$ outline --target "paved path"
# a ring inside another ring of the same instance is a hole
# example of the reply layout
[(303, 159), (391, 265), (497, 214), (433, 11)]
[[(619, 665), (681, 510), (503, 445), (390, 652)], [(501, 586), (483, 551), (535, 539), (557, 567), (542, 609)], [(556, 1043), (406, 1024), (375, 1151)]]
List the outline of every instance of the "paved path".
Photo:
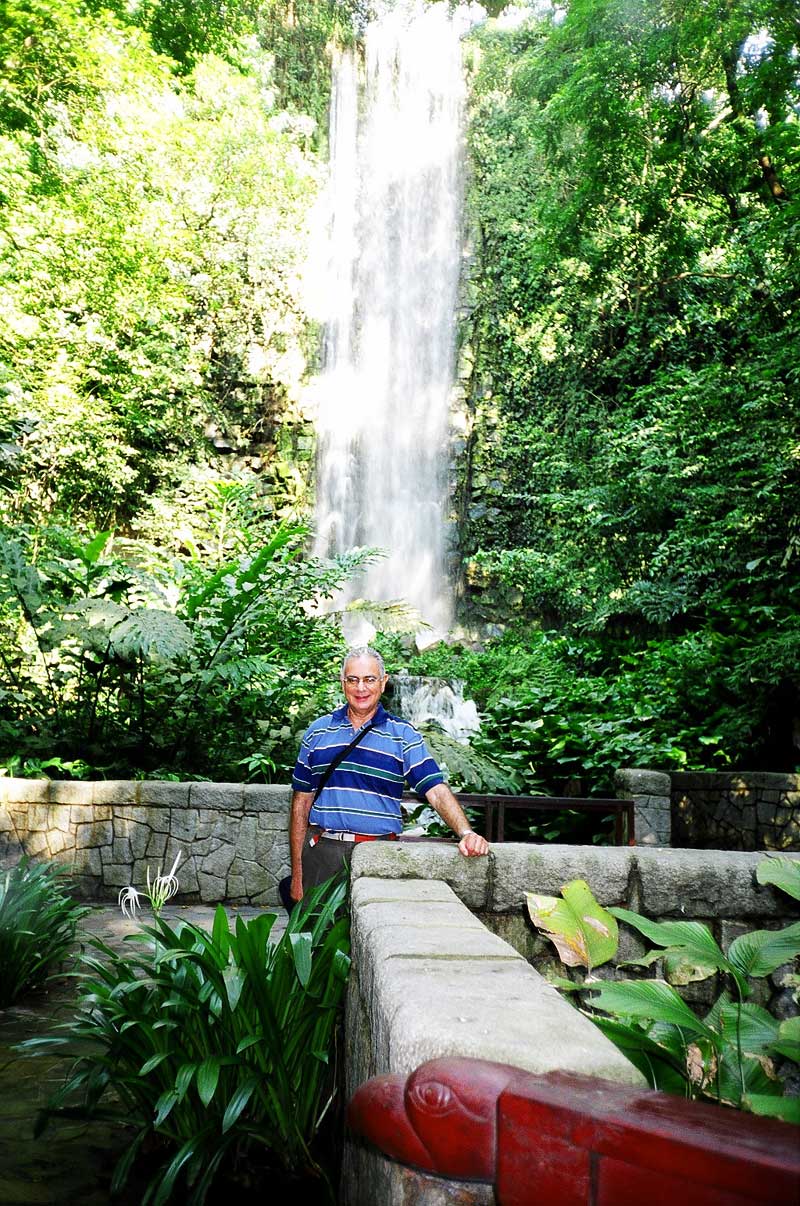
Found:
[[(130, 1133), (103, 1122), (83, 1123), (63, 1121), (53, 1122), (39, 1140), (32, 1138), (33, 1118), (52, 1090), (60, 1084), (68, 1067), (67, 1061), (50, 1053), (22, 1059), (9, 1049), (22, 1040), (46, 1033), (54, 1020), (68, 1016), (74, 1000), (73, 982), (65, 978), (51, 983), (45, 991), (22, 998), (20, 1005), (0, 1011), (0, 1206), (107, 1206), (111, 1201), (108, 1188), (115, 1164), (130, 1139)], [(112, 947), (123, 947), (125, 935), (136, 931), (140, 922), (122, 917), (118, 908), (98, 907), (82, 923), (83, 930), (98, 936)], [(210, 929), (215, 909), (198, 906), (166, 906), (162, 915), (171, 923), (180, 918)], [(132, 1183), (127, 1194), (114, 1199), (114, 1206), (139, 1206), (144, 1183)], [(244, 908), (227, 910), (229, 915), (253, 916), (269, 910)], [(275, 937), (285, 929), (286, 913), (277, 907), (278, 918), (272, 932)], [(150, 913), (139, 914), (147, 923)]]

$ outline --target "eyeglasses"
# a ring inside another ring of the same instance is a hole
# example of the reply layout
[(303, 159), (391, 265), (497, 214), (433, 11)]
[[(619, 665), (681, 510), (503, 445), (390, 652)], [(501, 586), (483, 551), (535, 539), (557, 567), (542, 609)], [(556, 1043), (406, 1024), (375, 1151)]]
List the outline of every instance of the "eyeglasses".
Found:
[(368, 675), (360, 677), (349, 675), (344, 678), (345, 684), (350, 687), (358, 686), (361, 683), (368, 687), (373, 687), (380, 679), (374, 675)]

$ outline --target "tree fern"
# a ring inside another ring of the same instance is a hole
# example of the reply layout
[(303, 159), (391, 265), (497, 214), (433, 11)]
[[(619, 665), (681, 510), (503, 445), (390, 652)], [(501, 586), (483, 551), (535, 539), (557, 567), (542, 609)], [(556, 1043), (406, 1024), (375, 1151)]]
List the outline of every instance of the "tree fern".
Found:
[(446, 733), (436, 724), (430, 723), (420, 727), (430, 749), (437, 761), (447, 769), (451, 784), (469, 791), (507, 794), (518, 789), (514, 775), (486, 756), (478, 753), (468, 745), (462, 744)]

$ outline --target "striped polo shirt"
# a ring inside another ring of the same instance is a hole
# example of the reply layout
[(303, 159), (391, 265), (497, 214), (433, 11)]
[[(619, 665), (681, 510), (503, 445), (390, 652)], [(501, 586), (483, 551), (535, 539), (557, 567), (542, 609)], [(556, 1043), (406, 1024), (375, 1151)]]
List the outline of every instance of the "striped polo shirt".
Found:
[[(419, 732), (407, 722), (390, 714), (379, 703), (373, 726), (345, 760), (337, 766), (310, 812), (309, 822), (324, 828), (367, 834), (401, 833), (402, 828), (400, 804), (405, 782), (420, 795), (444, 781), (444, 776), (429, 752)], [(347, 713), (347, 704), (314, 721), (304, 735), (293, 775), (292, 789), (302, 792), (314, 792), (325, 770), (335, 756), (349, 745), (355, 734)]]

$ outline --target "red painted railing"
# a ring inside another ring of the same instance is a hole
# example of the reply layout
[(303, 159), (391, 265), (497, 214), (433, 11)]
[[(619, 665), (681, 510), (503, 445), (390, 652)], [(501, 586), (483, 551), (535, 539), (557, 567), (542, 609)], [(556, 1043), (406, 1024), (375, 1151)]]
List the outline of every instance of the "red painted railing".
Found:
[(375, 1077), (358, 1088), (347, 1113), (350, 1129), (392, 1159), (448, 1179), (494, 1182), (498, 1206), (795, 1206), (800, 1202), (800, 1129), (784, 1123), (643, 1089), (566, 1073), (537, 1076), (507, 1065), (459, 1058), (444, 1058), (425, 1063), (408, 1077), (393, 1075)]

